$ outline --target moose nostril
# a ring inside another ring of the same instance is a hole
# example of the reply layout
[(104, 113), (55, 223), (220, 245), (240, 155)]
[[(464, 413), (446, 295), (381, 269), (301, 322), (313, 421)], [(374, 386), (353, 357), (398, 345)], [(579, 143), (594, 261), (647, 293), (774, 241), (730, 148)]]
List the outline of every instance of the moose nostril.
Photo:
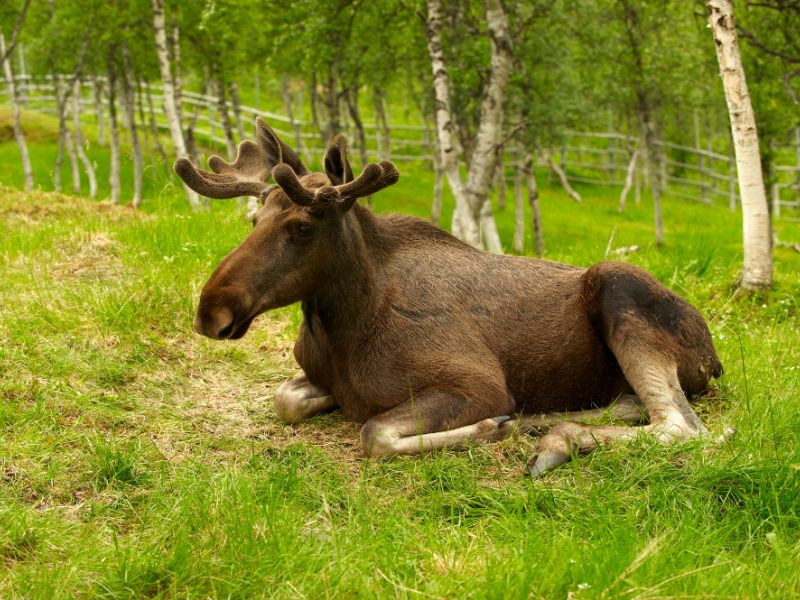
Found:
[(218, 330), (217, 335), (218, 339), (224, 339), (229, 338), (232, 333), (234, 328), (234, 323), (232, 319), (227, 325)]

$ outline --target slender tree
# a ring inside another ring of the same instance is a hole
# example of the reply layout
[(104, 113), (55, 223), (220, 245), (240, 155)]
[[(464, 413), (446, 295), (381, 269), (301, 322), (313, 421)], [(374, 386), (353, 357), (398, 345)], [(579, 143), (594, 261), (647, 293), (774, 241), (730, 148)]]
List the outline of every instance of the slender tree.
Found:
[(25, 189), (29, 191), (33, 189), (34, 185), (33, 171), (24, 131), (21, 122), (21, 110), (10, 59), (10, 53), (6, 47), (4, 35), (0, 31), (0, 54), (3, 58), (2, 62), (2, 66), (11, 105), (12, 109), (12, 120), (15, 140), (19, 149), (23, 169), (25, 184)]
[(436, 122), (443, 168), (456, 201), (454, 232), (475, 247), (484, 247), (485, 241), (481, 235), (481, 221), (490, 225), (488, 240), (491, 250), (500, 251), (493, 220), (488, 195), (495, 169), (498, 147), (501, 142), (505, 96), (512, 62), (511, 45), (506, 14), (499, 0), (486, 0), (486, 21), (491, 44), (491, 67), (481, 106), (479, 123), (468, 166), (466, 183), (462, 179), (458, 160), (464, 157), (462, 146), (453, 134), (456, 128), (450, 95), (450, 84), (441, 37), (443, 22), (442, 6), (440, 0), (428, 0), (425, 26), (436, 100)]
[[(155, 36), (155, 42), (161, 78), (163, 93), (163, 104), (175, 153), (178, 158), (184, 158), (188, 156), (176, 102), (176, 89), (171, 68), (169, 49), (167, 43), (166, 25), (164, 9), (164, 0), (152, 0), (153, 16), (153, 24)], [(199, 195), (184, 185), (190, 205), (194, 208), (200, 207)]]
[(713, 34), (732, 129), (742, 207), (743, 222), (744, 260), (741, 284), (743, 288), (757, 290), (772, 287), (772, 264), (769, 214), (762, 172), (757, 129), (740, 53), (732, 4), (731, 0), (709, 0), (709, 21)]

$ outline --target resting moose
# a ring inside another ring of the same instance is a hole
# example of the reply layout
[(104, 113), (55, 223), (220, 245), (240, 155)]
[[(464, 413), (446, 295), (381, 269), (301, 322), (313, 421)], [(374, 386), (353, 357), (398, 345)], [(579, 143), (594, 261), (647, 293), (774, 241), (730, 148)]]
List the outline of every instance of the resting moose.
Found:
[[(493, 441), (506, 437), (514, 428), (513, 414), (524, 431), (554, 425), (541, 439), (528, 467), (534, 476), (566, 462), (571, 453), (590, 450), (600, 442), (631, 437), (642, 429), (665, 441), (690, 438), (706, 431), (686, 399), (707, 389), (709, 380), (722, 372), (707, 326), (698, 311), (641, 269), (625, 263), (603, 262), (586, 269), (538, 259), (493, 255), (479, 251), (425, 221), (403, 216), (377, 216), (356, 201), (397, 182), (399, 173), (389, 161), (369, 165), (354, 179), (341, 135), (329, 142), (324, 161), (325, 173), (310, 173), (293, 151), (261, 120), (256, 120), (257, 142), (243, 141), (234, 164), (212, 156), (208, 173), (181, 159), (174, 168), (189, 187), (212, 199), (254, 195), (262, 200), (250, 235), (220, 263), (202, 291), (193, 327), (213, 339), (241, 339), (256, 316), (271, 309), (301, 301), (304, 319), (293, 352), (304, 374), (280, 387), (275, 396), (275, 413), (290, 424), (339, 406), (346, 418), (362, 423), (361, 445), (369, 455), (410, 454), (476, 440)], [(624, 426), (579, 424), (608, 408), (612, 416), (623, 421), (648, 424), (639, 429)]]

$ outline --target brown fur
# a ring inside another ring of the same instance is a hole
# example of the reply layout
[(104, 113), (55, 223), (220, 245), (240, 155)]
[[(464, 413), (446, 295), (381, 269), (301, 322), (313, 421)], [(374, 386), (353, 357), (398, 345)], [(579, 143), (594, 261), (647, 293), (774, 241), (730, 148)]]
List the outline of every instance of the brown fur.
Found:
[[(389, 162), (353, 181), (342, 137), (329, 146), (325, 174), (308, 172), (297, 157), (262, 123), (258, 123), (260, 152), (247, 145), (244, 158), (270, 156), (264, 171), (246, 163), (239, 171), (257, 173), (257, 180), (236, 174), (227, 195), (244, 188), (258, 190), (264, 203), (255, 218), (253, 232), (217, 268), (202, 291), (194, 326), (199, 332), (214, 338), (241, 338), (258, 313), (301, 301), (304, 317), (293, 353), (317, 394), (329, 393), (348, 419), (367, 423), (361, 436), (367, 452), (382, 431), (404, 436), (456, 430), (510, 413), (543, 413), (580, 410), (607, 405), (620, 395), (636, 393), (647, 403), (648, 369), (637, 379), (626, 376), (625, 364), (638, 373), (636, 359), (651, 360), (666, 383), (673, 368), (685, 394), (700, 394), (722, 370), (707, 327), (698, 311), (637, 266), (609, 261), (584, 269), (545, 260), (487, 254), (475, 249), (421, 219), (399, 216), (379, 217), (353, 199), (394, 182)], [(182, 162), (179, 171), (189, 185), (214, 177)], [(265, 171), (282, 164), (277, 186), (267, 186)], [(486, 439), (488, 424), (463, 435)], [(217, 181), (230, 171), (231, 165), (217, 163)]]

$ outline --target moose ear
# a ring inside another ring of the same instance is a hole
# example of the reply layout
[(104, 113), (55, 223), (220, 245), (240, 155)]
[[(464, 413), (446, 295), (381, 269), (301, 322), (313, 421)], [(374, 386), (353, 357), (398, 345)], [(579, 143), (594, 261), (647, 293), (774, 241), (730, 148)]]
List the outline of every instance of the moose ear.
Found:
[(325, 171), (332, 185), (336, 186), (352, 181), (354, 176), (346, 155), (346, 149), (347, 143), (345, 137), (338, 133), (328, 144), (324, 161), (324, 165)]
[(277, 164), (284, 163), (290, 166), (299, 177), (309, 172), (298, 155), (278, 137), (276, 133), (258, 116), (255, 123), (257, 143), (265, 155), (268, 167), (270, 173)]

